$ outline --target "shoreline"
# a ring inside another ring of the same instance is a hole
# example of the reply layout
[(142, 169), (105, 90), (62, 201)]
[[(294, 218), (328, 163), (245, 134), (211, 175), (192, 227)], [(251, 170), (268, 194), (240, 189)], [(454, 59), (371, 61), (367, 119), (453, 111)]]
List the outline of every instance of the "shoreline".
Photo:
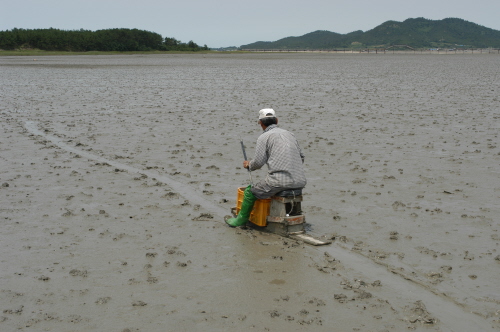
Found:
[(186, 52), (182, 51), (165, 51), (109, 52), (94, 51), (82, 52), (45, 51), (37, 50), (32, 50), (12, 51), (0, 50), (0, 57), (15, 56), (57, 56), (100, 55), (176, 55), (180, 54), (184, 55), (205, 54), (213, 55), (214, 54), (244, 54), (267, 53), (280, 53), (291, 54), (295, 53), (316, 54), (379, 54), (422, 55), (445, 55), (464, 54), (475, 55), (500, 54), (500, 49), (494, 49), (490, 48), (486, 49), (449, 50), (397, 50), (392, 50), (371, 48), (358, 50), (351, 49), (341, 50), (303, 50), (299, 49), (283, 50), (246, 50), (224, 51), (211, 50), (207, 51)]

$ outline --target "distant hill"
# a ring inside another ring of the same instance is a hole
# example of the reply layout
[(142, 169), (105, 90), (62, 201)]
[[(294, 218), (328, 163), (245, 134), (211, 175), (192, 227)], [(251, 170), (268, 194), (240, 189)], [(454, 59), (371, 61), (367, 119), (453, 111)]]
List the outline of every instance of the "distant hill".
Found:
[(288, 37), (272, 42), (265, 42), (261, 41), (240, 46), (240, 49), (304, 49), (381, 48), (397, 45), (407, 45), (414, 48), (485, 48), (489, 47), (500, 48), (500, 31), (492, 29), (458, 18), (448, 18), (441, 20), (431, 20), (423, 18), (411, 18), (402, 22), (388, 21), (366, 32), (360, 30), (345, 34), (321, 30), (316, 31), (297, 37)]

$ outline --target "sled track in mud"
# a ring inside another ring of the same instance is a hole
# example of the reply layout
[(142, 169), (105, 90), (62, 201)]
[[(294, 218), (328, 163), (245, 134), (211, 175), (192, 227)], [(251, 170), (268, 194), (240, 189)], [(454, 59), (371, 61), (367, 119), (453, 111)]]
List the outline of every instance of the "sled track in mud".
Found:
[[(494, 330), (490, 323), (478, 315), (470, 312), (457, 301), (447, 298), (445, 294), (439, 292), (426, 285), (410, 279), (404, 275), (389, 270), (387, 266), (381, 265), (367, 257), (354, 252), (336, 243), (326, 247), (310, 247), (306, 249), (326, 252), (342, 262), (344, 266), (355, 271), (356, 275), (372, 280), (377, 279), (382, 280), (385, 288), (376, 294), (381, 297), (390, 298), (392, 304), (401, 308), (420, 299), (429, 311), (433, 313), (440, 322), (438, 329), (444, 331), (481, 331)], [(119, 169), (132, 173), (142, 174), (155, 179), (169, 186), (183, 197), (213, 213), (215, 218), (222, 220), (228, 212), (218, 206), (216, 202), (210, 201), (199, 195), (196, 189), (167, 176), (126, 165), (73, 147), (64, 143), (64, 139), (47, 134), (38, 128), (37, 122), (31, 121), (25, 121), (25, 129), (33, 135), (40, 136), (62, 149), (79, 155), (88, 159), (108, 164)], [(462, 292), (463, 297), (471, 296)], [(407, 270), (413, 270), (409, 266)]]
[(30, 121), (26, 121), (25, 128), (32, 134), (43, 137), (62, 149), (79, 155), (86, 158), (108, 164), (119, 169), (125, 170), (130, 173), (144, 174), (150, 178), (154, 178), (163, 183), (169, 186), (183, 197), (213, 213), (222, 220), (223, 216), (228, 214), (228, 212), (216, 205), (216, 203), (210, 201), (198, 195), (196, 190), (185, 184), (177, 181), (169, 177), (151, 171), (143, 170), (114, 161), (99, 156), (70, 146), (63, 141), (65, 140), (55, 136), (45, 134), (43, 131), (39, 130), (36, 122)]

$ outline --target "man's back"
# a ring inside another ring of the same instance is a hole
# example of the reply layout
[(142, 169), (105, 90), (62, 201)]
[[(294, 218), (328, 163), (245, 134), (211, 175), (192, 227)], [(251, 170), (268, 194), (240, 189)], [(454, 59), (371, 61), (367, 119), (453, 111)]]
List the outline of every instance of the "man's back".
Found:
[(268, 175), (265, 182), (272, 187), (293, 188), (301, 188), (305, 186), (306, 180), (303, 168), (303, 164), (304, 156), (294, 135), (289, 131), (279, 128), (275, 125), (271, 125), (258, 137), (255, 156), (250, 165), (251, 170), (260, 168), (267, 163), (268, 167)]

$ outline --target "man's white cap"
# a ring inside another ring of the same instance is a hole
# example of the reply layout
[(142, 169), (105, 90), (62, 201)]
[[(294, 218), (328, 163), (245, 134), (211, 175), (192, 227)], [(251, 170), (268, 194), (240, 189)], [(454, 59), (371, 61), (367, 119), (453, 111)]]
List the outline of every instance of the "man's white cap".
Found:
[(275, 112), (274, 110), (270, 108), (265, 108), (267, 109), (261, 109), (259, 112), (259, 120), (265, 118), (277, 117), (275, 116)]

